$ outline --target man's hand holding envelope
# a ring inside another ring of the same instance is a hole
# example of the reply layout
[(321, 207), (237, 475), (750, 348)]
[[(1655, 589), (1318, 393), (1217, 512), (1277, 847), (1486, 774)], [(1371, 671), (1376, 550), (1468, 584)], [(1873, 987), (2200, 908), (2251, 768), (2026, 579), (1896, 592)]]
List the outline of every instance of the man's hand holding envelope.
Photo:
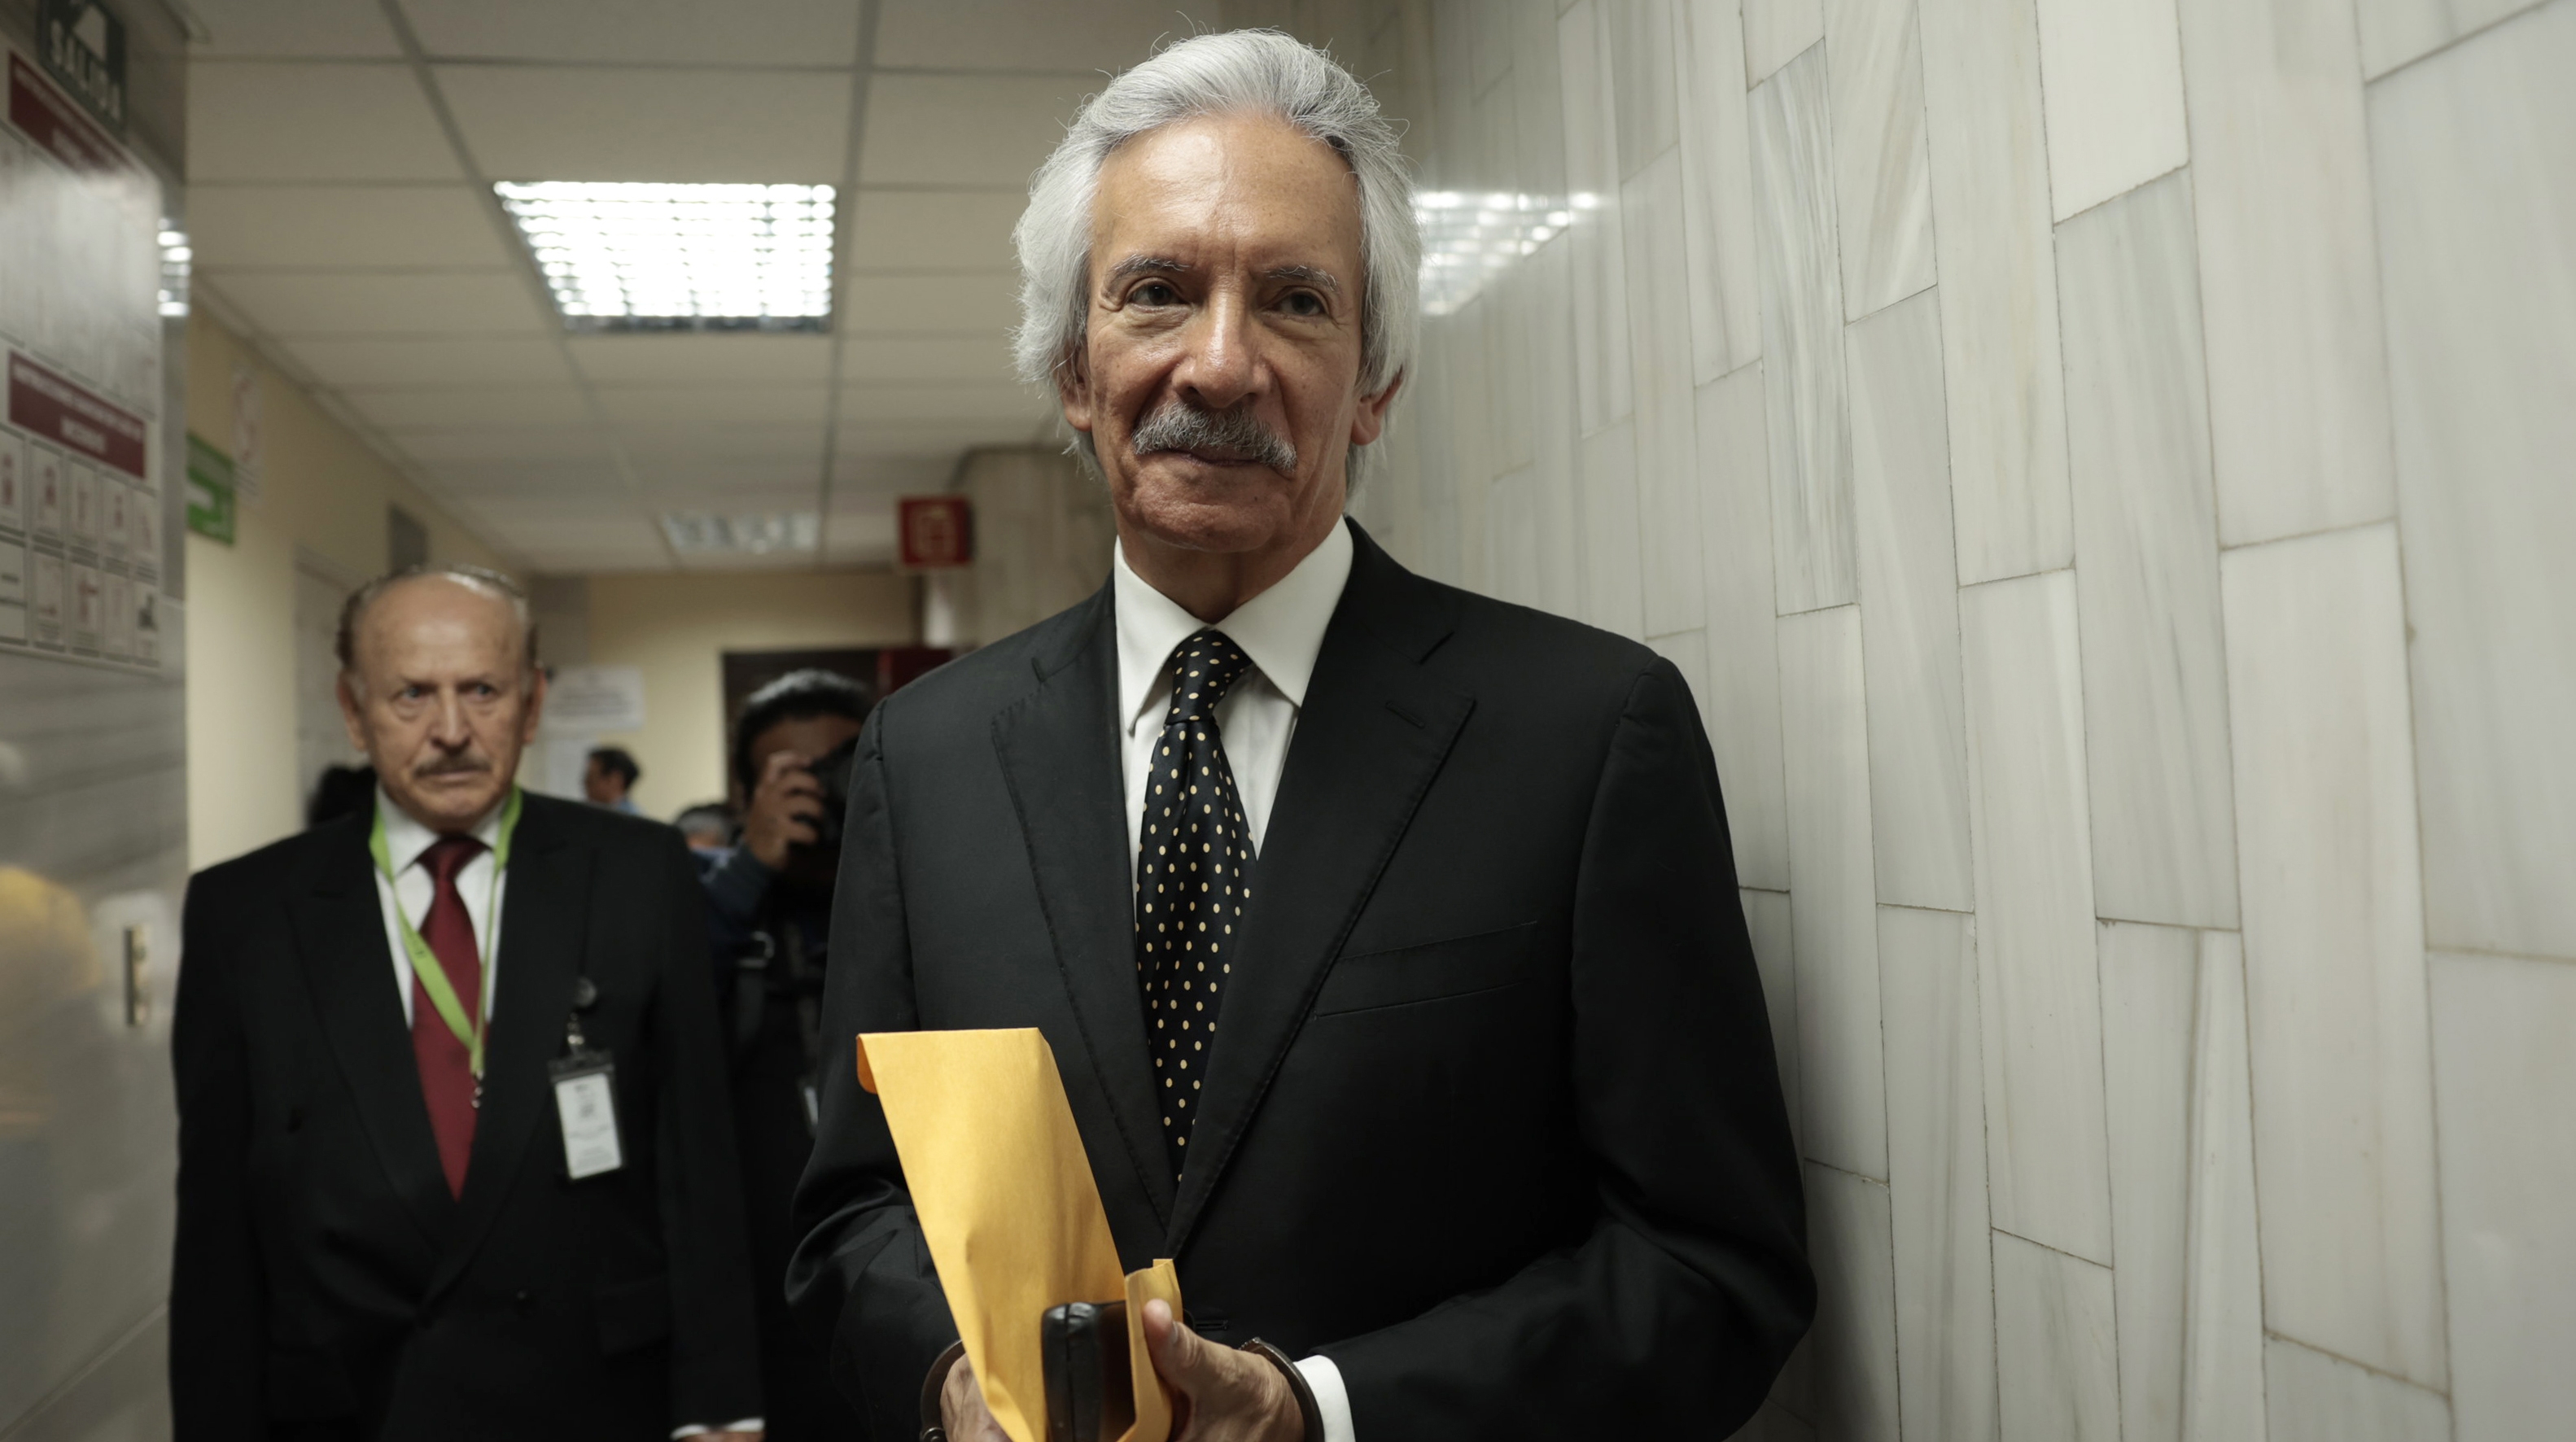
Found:
[(1300, 1442), (1309, 1426), (1284, 1358), (1211, 1344), (1181, 1323), (1179, 1282), (1169, 1260), (1124, 1275), (1051, 1051), (1038, 1030), (873, 1033), (859, 1037), (859, 1080), (881, 1099), (915, 1209), (965, 1350), (938, 1389), (940, 1425), (950, 1442), (1050, 1442), (1041, 1318), (1065, 1303), (1125, 1301), (1134, 1423), (1115, 1442)]

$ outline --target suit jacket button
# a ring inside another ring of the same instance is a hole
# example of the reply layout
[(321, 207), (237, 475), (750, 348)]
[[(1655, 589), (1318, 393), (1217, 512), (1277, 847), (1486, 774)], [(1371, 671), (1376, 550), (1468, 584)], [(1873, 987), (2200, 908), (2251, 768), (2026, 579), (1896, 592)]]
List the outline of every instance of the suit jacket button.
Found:
[(535, 1300), (531, 1291), (524, 1288), (515, 1293), (512, 1299), (512, 1306), (517, 1316), (523, 1319), (531, 1317), (535, 1309)]

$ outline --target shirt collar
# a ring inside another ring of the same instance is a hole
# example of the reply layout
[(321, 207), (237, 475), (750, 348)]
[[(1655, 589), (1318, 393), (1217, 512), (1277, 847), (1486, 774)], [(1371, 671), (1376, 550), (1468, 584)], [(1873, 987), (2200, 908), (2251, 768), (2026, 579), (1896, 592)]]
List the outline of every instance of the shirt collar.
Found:
[[(1283, 578), (1238, 607), (1215, 627), (1241, 647), (1261, 673), (1293, 706), (1301, 708), (1325, 634), (1350, 574), (1354, 550), (1346, 524), (1339, 524)], [(1122, 722), (1131, 727), (1155, 699), (1162, 671), (1174, 648), (1205, 624), (1138, 576), (1125, 560), (1122, 542), (1113, 555), (1113, 597), (1116, 616)]]
[[(376, 797), (377, 815), (383, 818), (388, 862), (397, 876), (415, 864), (429, 847), (440, 839), (441, 833), (433, 832), (399, 807), (379, 784)], [(506, 794), (503, 804), (495, 806), (479, 820), (469, 833), (489, 850), (497, 843), (501, 814), (506, 808)]]

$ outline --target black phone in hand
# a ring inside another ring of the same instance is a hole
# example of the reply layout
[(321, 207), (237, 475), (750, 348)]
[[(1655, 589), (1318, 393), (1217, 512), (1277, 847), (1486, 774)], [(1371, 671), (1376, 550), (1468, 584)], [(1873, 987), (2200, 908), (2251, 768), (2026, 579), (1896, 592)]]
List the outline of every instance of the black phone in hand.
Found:
[(1126, 1303), (1122, 1300), (1100, 1303), (1069, 1303), (1051, 1308), (1042, 1317), (1042, 1341), (1048, 1442), (1114, 1442), (1134, 1424), (1135, 1414)]

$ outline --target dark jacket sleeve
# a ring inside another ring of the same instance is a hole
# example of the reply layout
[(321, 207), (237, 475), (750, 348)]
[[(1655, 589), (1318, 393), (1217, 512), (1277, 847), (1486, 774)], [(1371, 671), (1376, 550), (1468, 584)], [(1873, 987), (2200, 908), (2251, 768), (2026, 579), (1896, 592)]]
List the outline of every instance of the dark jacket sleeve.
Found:
[(201, 874), (189, 888), (183, 913), (181, 962), (173, 1030), (173, 1063), (180, 1116), (176, 1238), (169, 1308), (169, 1369), (174, 1437), (180, 1442), (205, 1442), (265, 1436), (261, 1384), (267, 1303), (250, 1203), (251, 1087), (236, 954), (224, 939), (240, 935), (239, 898), (225, 894), (239, 882)]
[(673, 1318), (670, 1390), (673, 1425), (717, 1426), (762, 1414), (752, 1287), (765, 1280), (751, 1276), (725, 1059), (706, 957), (707, 922), (703, 897), (687, 853), (674, 833), (650, 860), (667, 910), (666, 938), (649, 1040), (655, 1052), (655, 1153)]
[(1743, 921), (1714, 762), (1686, 685), (1668, 662), (1657, 662), (1633, 683), (1598, 785), (1577, 880), (1571, 965), (1576, 1122), (1596, 1178), (1597, 1220), (1580, 1245), (1540, 1258), (1495, 1289), (1454, 1298), (1411, 1321), (1319, 1349), (1342, 1370), (1359, 1438), (1724, 1437), (1753, 1412), (1814, 1313), (1815, 1287), (1805, 1258), (1802, 1190), (1756, 967)]
[(919, 1435), (919, 1388), (929, 1365), (957, 1334), (905, 1186), (881, 1105), (856, 1083), (855, 1037), (864, 1032), (914, 1029), (911, 964), (886, 781), (881, 704), (867, 721), (857, 754), (832, 923), (823, 1030), (825, 1058), (817, 1145), (795, 1199), (794, 1226), (806, 1237), (790, 1265), (788, 1292), (808, 1329), (830, 1335), (834, 1381), (861, 1414), (869, 1436), (891, 1442)]

